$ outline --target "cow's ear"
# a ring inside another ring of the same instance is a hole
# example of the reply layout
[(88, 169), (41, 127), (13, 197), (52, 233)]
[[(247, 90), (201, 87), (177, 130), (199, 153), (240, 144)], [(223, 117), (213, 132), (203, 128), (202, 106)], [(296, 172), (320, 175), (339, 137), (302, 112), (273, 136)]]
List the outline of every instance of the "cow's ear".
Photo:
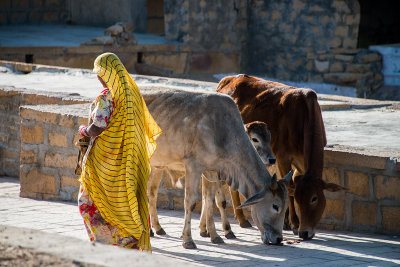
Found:
[(271, 190), (272, 191), (278, 190), (277, 189), (278, 187), (277, 178), (276, 174), (274, 174), (271, 179), (271, 182), (269, 187)]
[(343, 187), (339, 185), (332, 183), (328, 183), (324, 182), (324, 189), (331, 192), (335, 192), (343, 190), (348, 190), (348, 188)]
[(263, 190), (262, 191), (251, 197), (247, 199), (244, 203), (237, 207), (238, 209), (248, 206), (253, 205), (259, 202), (264, 198), (265, 194), (265, 192), (267, 191)]
[(245, 126), (245, 130), (248, 135), (248, 132), (250, 124), (249, 123), (244, 125)]

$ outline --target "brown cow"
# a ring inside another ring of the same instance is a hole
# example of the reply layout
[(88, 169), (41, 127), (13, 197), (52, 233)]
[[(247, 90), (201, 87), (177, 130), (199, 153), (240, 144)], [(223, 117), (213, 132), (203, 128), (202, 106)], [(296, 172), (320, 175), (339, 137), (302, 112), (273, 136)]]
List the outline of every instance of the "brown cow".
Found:
[[(229, 76), (222, 79), (218, 85), (217, 92), (229, 95), (233, 98), (239, 109), (244, 123), (255, 121), (262, 121), (268, 124), (271, 134), (271, 148), (277, 159), (277, 166), (281, 175), (287, 173), (292, 167), (296, 170), (291, 183), (292, 192), (289, 203), (289, 221), (294, 233), (305, 239), (310, 239), (314, 237), (316, 227), (324, 211), (326, 201), (323, 191), (324, 189), (332, 192), (346, 189), (338, 185), (322, 181), (324, 147), (326, 143), (326, 136), (320, 108), (317, 99), (316, 93), (312, 89), (297, 88), (274, 82), (246, 75), (241, 74), (236, 76)], [(232, 193), (232, 200), (235, 205), (238, 194)], [(299, 217), (295, 214), (297, 210)]]

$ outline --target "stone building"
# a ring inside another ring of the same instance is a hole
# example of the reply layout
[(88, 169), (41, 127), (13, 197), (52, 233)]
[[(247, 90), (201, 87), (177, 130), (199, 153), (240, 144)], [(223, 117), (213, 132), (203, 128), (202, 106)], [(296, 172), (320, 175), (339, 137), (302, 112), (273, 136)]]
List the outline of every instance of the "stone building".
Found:
[(259, 74), (269, 77), (284, 80), (331, 83), (356, 87), (358, 96), (368, 97), (370, 93), (383, 85), (382, 60), (380, 53), (367, 49), (371, 45), (377, 45), (400, 42), (400, 17), (396, 14), (396, 0), (386, 0), (384, 5), (372, 0), (284, 0), (228, 0), (224, 1), (204, 0), (134, 0), (103, 1), (97, 0), (79, 1), (75, 0), (3, 0), (0, 4), (0, 24), (37, 23), (65, 23), (83, 25), (108, 26), (118, 21), (133, 21), (137, 32), (151, 33), (163, 35), (168, 40), (178, 41), (188, 45), (190, 51), (195, 51), (188, 60), (191, 67), (184, 68), (188, 74), (215, 73), (225, 71)]

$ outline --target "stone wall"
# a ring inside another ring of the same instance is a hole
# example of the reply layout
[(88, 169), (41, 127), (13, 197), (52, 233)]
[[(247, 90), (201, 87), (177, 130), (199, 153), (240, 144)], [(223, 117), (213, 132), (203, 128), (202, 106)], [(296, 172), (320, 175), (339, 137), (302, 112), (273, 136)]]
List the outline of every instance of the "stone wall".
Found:
[[(74, 103), (83, 103), (89, 100), (79, 97), (62, 95), (58, 93), (54, 93), (35, 91), (31, 91), (4, 86), (0, 88), (0, 124), (5, 126), (0, 128), (0, 176), (19, 177), (20, 157), (20, 143), (21, 138), (20, 133), (21, 121), (19, 113), (19, 107), (23, 105), (53, 104), (66, 105)], [(49, 67), (44, 66), (37, 66), (26, 64), (13, 63), (8, 66), (22, 72), (31, 72), (33, 69), (38, 70)], [(31, 130), (35, 131), (36, 127)]]
[(0, 25), (13, 24), (26, 24), (31, 23), (35, 24), (58, 23), (62, 24), (66, 23), (97, 26), (109, 26), (121, 21), (133, 21), (137, 32), (146, 32), (147, 17), (146, 0), (124, 0), (110, 1), (88, 0), (84, 1), (74, 0), (0, 0)]
[(165, 33), (166, 39), (184, 42), (198, 50), (211, 51), (240, 51), (246, 39), (244, 34), (246, 30), (247, 12), (247, 1), (243, 0), (213, 1), (181, 0), (164, 0), (164, 11), (166, 28)]
[(68, 20), (69, 16), (68, 5), (67, 7), (68, 0), (21, 0), (17, 1), (13, 0), (0, 0), (0, 25), (11, 24), (25, 24), (32, 23), (36, 24), (53, 23), (64, 23)]
[(358, 28), (360, 19), (360, 8), (357, 0), (336, 1), (332, 0), (326, 1), (314, 1), (292, 0), (290, 1), (253, 1), (249, 11), (249, 26), (246, 59), (247, 57), (246, 71), (252, 73), (261, 73), (268, 76), (284, 80), (321, 82), (356, 87), (358, 96), (363, 97), (368, 96), (371, 90), (379, 88), (383, 83), (381, 58), (379, 54), (365, 49), (357, 49)]
[[(325, 151), (325, 165), (323, 175), (323, 179), (328, 182), (333, 182), (348, 188), (350, 191), (333, 193), (325, 192), (327, 199), (327, 205), (322, 220), (318, 228), (373, 232), (391, 234), (400, 234), (400, 228), (398, 221), (400, 214), (400, 195), (398, 189), (400, 185), (400, 163), (389, 155), (382, 154), (378, 151), (365, 151), (354, 148), (336, 147), (327, 147)], [(20, 112), (22, 121), (21, 126), (21, 166), (20, 170), (21, 190), (21, 196), (43, 199), (50, 199), (75, 200), (78, 187), (77, 176), (73, 173), (76, 163), (77, 149), (73, 144), (77, 139), (76, 129), (86, 121), (85, 114), (89, 106), (83, 104), (67, 106), (52, 105), (42, 106), (22, 106)], [(173, 187), (169, 177), (163, 177), (160, 187), (158, 198), (158, 207), (170, 209), (183, 209), (184, 190)], [(228, 212), (232, 214), (232, 209), (229, 193), (225, 184), (225, 192), (228, 202)], [(201, 200), (197, 199), (196, 212), (201, 210)]]
[(147, 15), (146, 4), (146, 0), (118, 0), (110, 1), (88, 0), (84, 1), (78, 0), (70, 0), (68, 8), (69, 14), (69, 19), (72, 23), (84, 25), (101, 26), (109, 26), (121, 21), (133, 21), (135, 26), (135, 31), (140, 32), (146, 32), (146, 26)]
[(327, 205), (319, 227), (330, 229), (337, 229), (355, 231), (362, 231), (384, 233), (400, 233), (400, 225), (397, 218), (400, 218), (400, 177), (400, 161), (394, 157), (393, 153), (384, 153), (372, 150), (366, 151), (362, 149), (334, 146), (325, 149), (325, 157), (323, 179), (327, 181), (339, 184), (349, 189), (349, 191), (336, 193), (326, 192), (327, 200)]
[(178, 76), (188, 74), (221, 73), (239, 72), (240, 68), (240, 59), (239, 52), (209, 52), (192, 49), (188, 45), (172, 44), (162, 44), (158, 45), (139, 45), (128, 47), (96, 46), (74, 47), (0, 47), (0, 60), (11, 60), (19, 62), (26, 62), (27, 57), (31, 58), (31, 63), (67, 67), (92, 69), (95, 58), (100, 54), (106, 52), (111, 52), (116, 53), (130, 73), (147, 74), (152, 73), (140, 73), (136, 67), (136, 63), (144, 63), (154, 66), (164, 68), (170, 72), (172, 76)]
[[(239, 62), (241, 72), (257, 74), (282, 80), (320, 82), (356, 87), (358, 97), (368, 97), (370, 92), (383, 85), (382, 66), (380, 54), (366, 49), (357, 49), (358, 28), (360, 21), (360, 8), (358, 0), (347, 0), (311, 1), (297, 0), (281, 1), (277, 0), (269, 1), (254, 0), (250, 1), (232, 0), (223, 2), (207, 1), (177, 0), (165, 0), (166, 39), (185, 41), (190, 46), (209, 51), (238, 51), (240, 55)], [(198, 62), (207, 61), (200, 56)], [(223, 73), (222, 69), (215, 71)]]

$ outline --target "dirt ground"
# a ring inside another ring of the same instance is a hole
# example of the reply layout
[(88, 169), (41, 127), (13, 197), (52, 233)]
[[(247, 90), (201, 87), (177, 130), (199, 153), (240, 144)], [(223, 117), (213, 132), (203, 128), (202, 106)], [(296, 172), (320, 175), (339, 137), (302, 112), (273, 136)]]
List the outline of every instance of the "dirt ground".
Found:
[(100, 265), (98, 265), (83, 263), (79, 262), (79, 261), (63, 259), (56, 256), (34, 251), (34, 250), (28, 248), (24, 248), (20, 246), (16, 247), (0, 243), (0, 266), (7, 266), (18, 267), (22, 266), (27, 267), (46, 266), (69, 267), (96, 267)]

